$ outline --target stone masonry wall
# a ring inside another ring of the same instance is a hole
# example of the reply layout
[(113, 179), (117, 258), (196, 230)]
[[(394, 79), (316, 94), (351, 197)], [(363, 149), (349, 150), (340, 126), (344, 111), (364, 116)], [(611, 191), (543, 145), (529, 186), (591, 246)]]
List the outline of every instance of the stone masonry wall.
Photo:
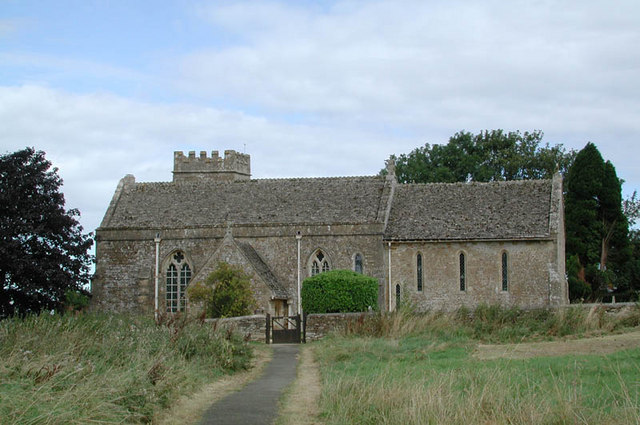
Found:
[[(398, 284), (401, 289), (400, 301), (406, 300), (412, 303), (418, 310), (424, 311), (429, 309), (446, 310), (454, 310), (462, 306), (473, 308), (482, 303), (500, 305), (505, 307), (518, 306), (529, 308), (544, 307), (550, 305), (550, 268), (554, 268), (555, 252), (553, 241), (527, 241), (523, 242), (456, 242), (424, 243), (392, 243), (391, 256), (391, 279), (392, 309), (396, 308), (395, 291)], [(502, 291), (502, 252), (508, 254), (508, 291)], [(466, 287), (465, 291), (460, 291), (460, 274), (459, 255), (462, 251), (465, 255)], [(423, 262), (423, 291), (417, 291), (417, 253), (421, 253)]]
[[(312, 314), (307, 315), (306, 336), (307, 342), (317, 341), (332, 331), (338, 330), (357, 323), (376, 313), (364, 312), (366, 313), (346, 313)], [(218, 319), (207, 319), (206, 322), (224, 329), (231, 329), (239, 333), (248, 340), (260, 342), (265, 342), (266, 320), (266, 315), (254, 315), (241, 317)], [(580, 304), (551, 307), (555, 309), (569, 308), (602, 309), (606, 315), (626, 314), (629, 310), (636, 308), (636, 303), (617, 303), (615, 304)]]
[(329, 333), (335, 330), (343, 329), (353, 323), (363, 320), (367, 316), (375, 313), (363, 312), (365, 313), (339, 313), (317, 314), (311, 314), (307, 315), (306, 334), (306, 339), (308, 342), (320, 339)]
[[(290, 293), (290, 313), (297, 311), (297, 241), (295, 237), (296, 229), (300, 229), (303, 236), (301, 240), (301, 282), (310, 275), (310, 259), (317, 249), (321, 249), (329, 259), (332, 268), (353, 269), (355, 253), (362, 253), (364, 273), (379, 279), (381, 291), (383, 287), (386, 267), (380, 233), (372, 233), (370, 227), (353, 225), (334, 226), (280, 226), (256, 226), (234, 227), (231, 232), (236, 241), (251, 244), (273, 273)], [(154, 301), (155, 246), (153, 230), (131, 230), (120, 231), (99, 231), (97, 239), (97, 256), (96, 273), (92, 282), (92, 308), (104, 311), (152, 312)], [(159, 307), (161, 312), (165, 304), (165, 270), (175, 250), (184, 251), (186, 259), (192, 270), (193, 282), (204, 278), (215, 266), (214, 255), (246, 268), (248, 263), (226, 246), (216, 254), (222, 244), (227, 229), (221, 228), (204, 228), (200, 229), (170, 229), (161, 231), (159, 287)], [(258, 308), (270, 312), (270, 292), (254, 282), (254, 287), (259, 303)]]
[(252, 315), (250, 316), (234, 317), (230, 318), (214, 319), (207, 319), (205, 322), (222, 329), (229, 329), (239, 333), (247, 340), (261, 342), (265, 342), (266, 332), (266, 315)]

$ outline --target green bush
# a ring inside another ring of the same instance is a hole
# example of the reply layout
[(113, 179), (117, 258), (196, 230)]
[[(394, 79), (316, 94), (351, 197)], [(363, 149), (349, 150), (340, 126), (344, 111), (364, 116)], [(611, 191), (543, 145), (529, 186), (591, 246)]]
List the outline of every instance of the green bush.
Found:
[(305, 279), (301, 290), (302, 304), (303, 310), (307, 313), (361, 312), (366, 311), (370, 308), (377, 309), (378, 281), (374, 278), (360, 274), (350, 270), (333, 270)]
[(233, 317), (247, 315), (251, 314), (253, 310), (256, 306), (256, 302), (251, 288), (250, 277), (240, 268), (221, 261), (218, 265), (217, 269), (208, 276), (204, 282), (198, 282), (190, 286), (187, 290), (190, 302), (204, 302), (207, 316), (212, 318)]

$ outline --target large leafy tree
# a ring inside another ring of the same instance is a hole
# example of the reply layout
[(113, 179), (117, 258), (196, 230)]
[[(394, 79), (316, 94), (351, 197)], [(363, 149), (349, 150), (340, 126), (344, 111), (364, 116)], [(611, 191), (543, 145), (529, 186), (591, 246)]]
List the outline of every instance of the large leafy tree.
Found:
[(79, 212), (75, 209), (65, 210), (65, 199), (60, 191), (62, 180), (41, 151), (36, 151), (31, 147), (16, 152), (0, 156), (0, 318), (18, 314), (25, 314), (44, 310), (59, 310), (64, 307), (65, 297), (72, 291), (81, 291), (89, 279), (89, 268), (93, 258), (88, 252), (93, 242), (90, 234), (85, 234), (77, 219)]
[(510, 180), (550, 178), (557, 170), (565, 174), (576, 153), (571, 150), (567, 152), (561, 145), (542, 144), (543, 133), (539, 131), (527, 132), (505, 132), (501, 130), (491, 130), (474, 134), (462, 131), (451, 137), (446, 145), (426, 145), (415, 149), (408, 154), (402, 154), (395, 158), (396, 166), (396, 175), (399, 182), (411, 183), (478, 181), (480, 182)]
[(577, 269), (578, 276), (570, 276), (570, 282), (578, 280), (586, 283), (596, 297), (603, 291), (617, 287), (621, 289), (629, 285), (625, 278), (625, 272), (631, 253), (628, 236), (628, 220), (624, 213), (621, 195), (621, 183), (611, 162), (604, 160), (594, 143), (588, 143), (577, 155), (573, 164), (569, 170), (566, 181), (566, 246), (567, 258), (575, 257), (580, 265)]

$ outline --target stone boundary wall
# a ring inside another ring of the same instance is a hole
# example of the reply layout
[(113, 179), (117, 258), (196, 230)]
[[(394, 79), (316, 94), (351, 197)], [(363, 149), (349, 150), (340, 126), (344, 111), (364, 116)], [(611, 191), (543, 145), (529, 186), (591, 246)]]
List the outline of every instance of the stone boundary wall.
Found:
[[(360, 313), (341, 313), (311, 314), (307, 315), (306, 336), (307, 342), (318, 340), (330, 332), (337, 329), (343, 328), (350, 323), (358, 321), (369, 315), (377, 314), (373, 312), (362, 312)], [(239, 317), (219, 319), (206, 319), (206, 322), (224, 329), (232, 329), (239, 333), (247, 340), (265, 343), (266, 321), (266, 315), (253, 315)], [(570, 308), (597, 309), (604, 309), (606, 314), (615, 314), (629, 308), (634, 308), (638, 303), (625, 302), (625, 303), (578, 304), (550, 307), (556, 310)]]
[[(252, 315), (239, 317), (216, 319), (205, 319), (205, 322), (224, 329), (231, 329), (239, 333), (247, 340), (261, 342), (265, 343), (266, 325), (266, 315)], [(374, 314), (373, 313), (340, 313), (318, 314), (309, 314), (307, 317), (307, 341), (313, 341), (321, 338), (331, 331), (338, 328), (346, 326), (351, 321), (356, 321), (365, 315)]]
[(261, 342), (265, 343), (266, 321), (266, 315), (252, 315), (250, 316), (245, 316), (228, 318), (214, 319), (205, 319), (205, 322), (221, 328), (222, 329), (230, 329), (239, 333), (247, 340)]
[(604, 309), (606, 314), (610, 314), (617, 313), (622, 310), (628, 308), (632, 308), (639, 304), (632, 302), (622, 302), (618, 303), (600, 303), (578, 304), (568, 304), (568, 305), (553, 307), (556, 309), (576, 308), (593, 309)]
[(318, 340), (325, 336), (328, 333), (334, 330), (343, 328), (351, 322), (355, 322), (375, 313), (371, 312), (360, 312), (356, 313), (339, 313), (311, 314), (307, 315), (306, 334), (306, 342)]

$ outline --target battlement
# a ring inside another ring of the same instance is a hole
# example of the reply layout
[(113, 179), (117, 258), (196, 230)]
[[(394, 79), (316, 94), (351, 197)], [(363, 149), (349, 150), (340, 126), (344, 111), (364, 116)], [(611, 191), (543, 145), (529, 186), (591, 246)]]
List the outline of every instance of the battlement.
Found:
[(206, 179), (220, 181), (249, 180), (251, 175), (250, 170), (250, 156), (233, 150), (226, 150), (224, 153), (224, 158), (220, 157), (218, 151), (212, 151), (209, 158), (206, 151), (201, 151), (197, 157), (195, 151), (190, 151), (187, 156), (181, 151), (174, 151), (174, 161), (173, 182), (190, 181), (194, 181)]

